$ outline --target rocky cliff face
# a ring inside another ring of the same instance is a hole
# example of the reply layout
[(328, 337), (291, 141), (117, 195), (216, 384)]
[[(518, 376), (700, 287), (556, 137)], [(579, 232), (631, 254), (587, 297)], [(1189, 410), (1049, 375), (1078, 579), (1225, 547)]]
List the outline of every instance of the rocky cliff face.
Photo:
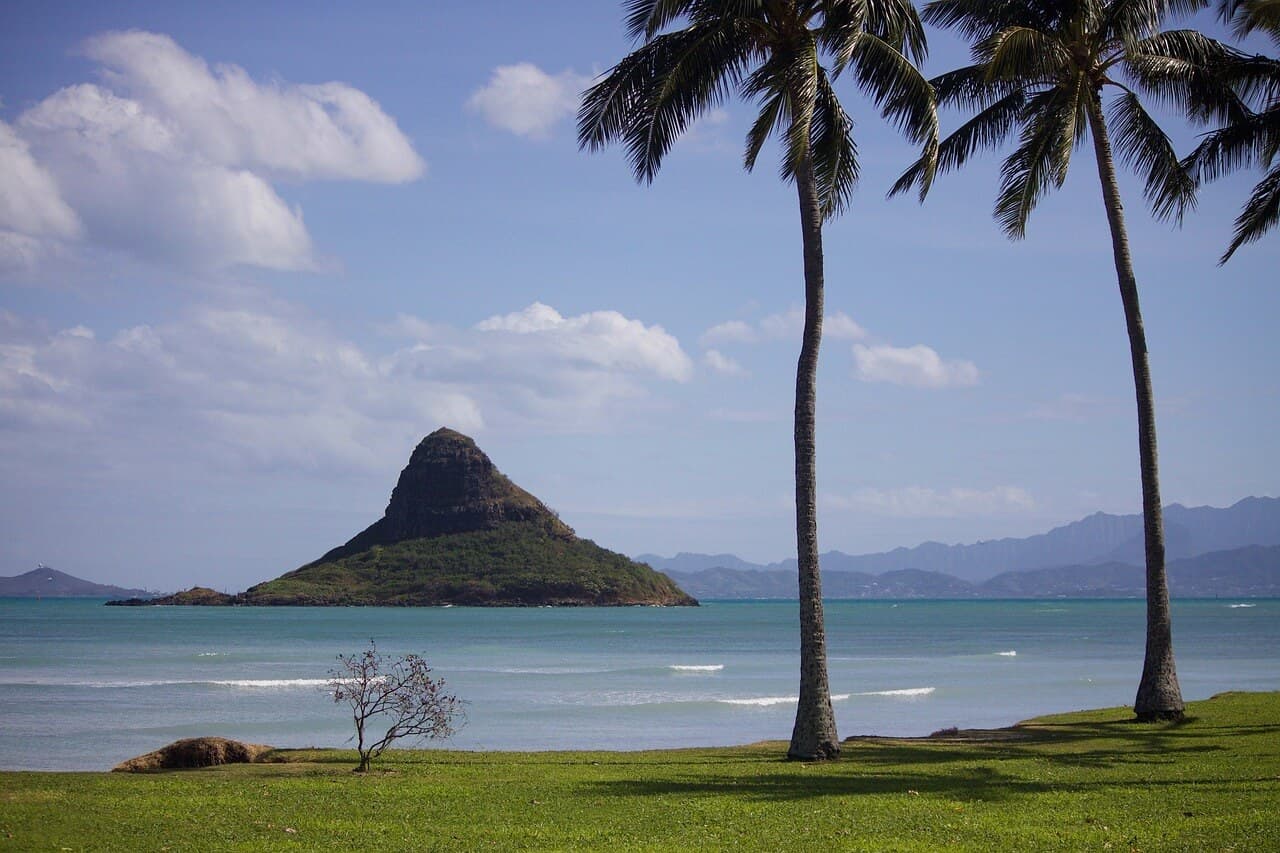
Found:
[(574, 531), (562, 522), (544, 504), (504, 476), (471, 438), (448, 428), (442, 428), (425, 437), (415, 449), (399, 477), (383, 517), (343, 545), (328, 552), (317, 563), (335, 560), (361, 552), (377, 545), (387, 545), (402, 541), (494, 529), (504, 522), (530, 522), (544, 526), (552, 536), (573, 537)]

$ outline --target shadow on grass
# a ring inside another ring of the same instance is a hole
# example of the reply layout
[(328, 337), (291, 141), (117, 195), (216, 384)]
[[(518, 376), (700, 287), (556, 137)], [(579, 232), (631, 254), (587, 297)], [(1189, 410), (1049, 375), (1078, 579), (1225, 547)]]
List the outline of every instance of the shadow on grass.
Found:
[(957, 767), (941, 774), (881, 773), (864, 769), (859, 772), (829, 772), (836, 769), (859, 770), (853, 763), (848, 761), (801, 774), (764, 775), (751, 777), (712, 776), (707, 774), (685, 779), (636, 779), (601, 781), (585, 786), (593, 796), (634, 797), (708, 795), (728, 795), (772, 801), (796, 801), (813, 798), (892, 794), (901, 795), (944, 795), (953, 799), (994, 801), (1051, 791), (1056, 787), (1041, 781), (1024, 779), (984, 766)]
[[(1122, 720), (1029, 725), (985, 732), (969, 730), (946, 737), (913, 739), (853, 738), (845, 742), (845, 754), (840, 761), (822, 764), (774, 763), (760, 755), (761, 773), (737, 777), (729, 767), (696, 774), (674, 768), (665, 773), (659, 766), (650, 769), (666, 777), (596, 782), (588, 787), (591, 791), (615, 796), (732, 795), (782, 801), (819, 797), (914, 793), (940, 795), (963, 801), (1001, 801), (1048, 792), (1117, 791), (1131, 788), (1139, 778), (1145, 787), (1191, 787), (1240, 781), (1229, 770), (1232, 756), (1248, 749), (1248, 739), (1270, 739), (1280, 734), (1280, 725), (1209, 726), (1190, 719), (1175, 723), (1143, 724)], [(1217, 767), (1183, 778), (1160, 767), (1199, 765), (1208, 757)]]

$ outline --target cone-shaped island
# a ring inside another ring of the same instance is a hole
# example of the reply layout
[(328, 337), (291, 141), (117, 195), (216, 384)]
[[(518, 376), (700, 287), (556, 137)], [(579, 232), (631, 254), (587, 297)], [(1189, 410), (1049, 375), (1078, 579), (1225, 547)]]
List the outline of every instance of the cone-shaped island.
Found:
[(309, 564), (229, 598), (227, 604), (264, 605), (482, 605), (505, 606), (582, 605), (697, 605), (671, 579), (647, 566), (580, 538), (539, 500), (504, 476), (471, 438), (444, 427), (421, 440), (400, 476), (383, 517), (347, 542)]

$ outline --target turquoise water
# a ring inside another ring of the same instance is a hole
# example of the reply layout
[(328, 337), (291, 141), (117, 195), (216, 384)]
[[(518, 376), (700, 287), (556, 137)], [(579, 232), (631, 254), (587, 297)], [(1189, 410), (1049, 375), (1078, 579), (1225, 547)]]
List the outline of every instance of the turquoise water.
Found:
[[(345, 745), (352, 729), (344, 710), (325, 695), (324, 682), (338, 654), (359, 651), (372, 637), (386, 653), (421, 652), (467, 706), (467, 723), (445, 746), (469, 749), (625, 749), (734, 744), (789, 737), (798, 677), (796, 604), (778, 602), (710, 602), (701, 608), (501, 609), (467, 608), (106, 608), (100, 602), (0, 599), (0, 769), (103, 769), (181, 737), (217, 735), (287, 747)], [(1037, 714), (1131, 703), (1142, 661), (1144, 605), (1139, 601), (836, 601), (826, 603), (831, 682), (840, 734), (923, 735), (940, 728), (1002, 726)], [(1175, 645), (1183, 694), (1189, 701), (1227, 690), (1280, 690), (1280, 600), (1174, 602)]]

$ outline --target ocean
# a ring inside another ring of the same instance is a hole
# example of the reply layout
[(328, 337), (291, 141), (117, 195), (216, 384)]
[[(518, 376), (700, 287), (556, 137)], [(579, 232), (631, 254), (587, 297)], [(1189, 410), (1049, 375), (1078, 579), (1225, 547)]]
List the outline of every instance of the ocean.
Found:
[[(216, 735), (282, 747), (344, 747), (353, 731), (348, 712), (328, 698), (324, 686), (338, 655), (359, 652), (373, 638), (384, 653), (421, 653), (466, 706), (466, 721), (454, 738), (425, 745), (472, 750), (637, 749), (739, 744), (789, 738), (798, 683), (798, 616), (795, 602), (707, 602), (701, 608), (113, 608), (96, 601), (0, 599), (0, 769), (100, 770), (183, 737)], [(1144, 605), (1141, 601), (1054, 600), (1050, 601), (828, 601), (826, 606), (830, 675), (839, 733), (920, 736), (943, 727), (1002, 727), (1042, 713), (1131, 704), (1142, 664)], [(1180, 600), (1173, 603), (1175, 651), (1184, 698), (1194, 701), (1227, 690), (1280, 690), (1280, 600)]]

